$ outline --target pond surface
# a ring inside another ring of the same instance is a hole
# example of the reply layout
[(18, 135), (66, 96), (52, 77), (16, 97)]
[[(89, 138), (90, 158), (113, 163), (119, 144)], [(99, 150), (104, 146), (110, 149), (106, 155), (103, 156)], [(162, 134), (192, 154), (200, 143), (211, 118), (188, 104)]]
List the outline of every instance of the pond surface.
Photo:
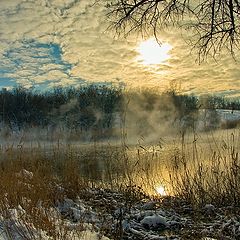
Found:
[[(79, 165), (79, 171), (83, 178), (87, 179), (96, 183), (104, 183), (112, 186), (124, 184), (130, 184), (139, 186), (146, 192), (153, 194), (159, 194), (161, 195), (172, 194), (172, 188), (173, 174), (180, 173), (186, 170), (186, 165), (189, 171), (195, 171), (198, 166), (202, 164), (210, 168), (216, 167), (216, 163), (223, 167), (226, 163), (227, 155), (238, 152), (240, 147), (240, 137), (238, 128), (233, 130), (225, 130), (182, 135), (160, 137), (158, 141), (151, 143), (145, 143), (143, 139), (139, 140), (134, 143), (115, 141), (104, 142), (84, 143), (76, 141), (56, 141), (52, 142), (46, 141), (25, 141), (17, 138), (8, 140), (2, 140), (1, 148), (3, 152), (13, 148), (19, 151), (26, 150), (33, 151), (40, 154), (44, 153), (45, 155), (59, 160), (68, 159), (76, 161)], [(220, 159), (218, 163), (212, 161), (214, 158)]]

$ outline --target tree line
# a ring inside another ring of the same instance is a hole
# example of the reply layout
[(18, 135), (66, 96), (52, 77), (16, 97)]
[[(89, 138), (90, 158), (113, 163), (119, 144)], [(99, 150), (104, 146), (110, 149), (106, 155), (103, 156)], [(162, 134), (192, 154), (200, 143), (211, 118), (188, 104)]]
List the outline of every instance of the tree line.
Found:
[(70, 129), (79, 129), (85, 131), (96, 129), (109, 129), (113, 128), (117, 115), (122, 116), (128, 107), (127, 101), (134, 102), (135, 105), (139, 105), (136, 111), (160, 111), (168, 113), (174, 111), (174, 119), (181, 119), (187, 116), (191, 116), (200, 109), (206, 109), (213, 110), (217, 109), (240, 110), (240, 101), (237, 99), (229, 99), (217, 96), (199, 96), (183, 94), (179, 94), (174, 91), (167, 91), (163, 93), (159, 93), (148, 90), (140, 92), (124, 92), (121, 88), (115, 87), (92, 85), (88, 85), (76, 88), (72, 87), (66, 88), (59, 87), (48, 91), (39, 91), (32, 89), (27, 89), (21, 86), (16, 87), (10, 90), (4, 89), (0, 90), (0, 121), (2, 125), (10, 127), (13, 130), (19, 130), (23, 128), (36, 127), (45, 127), (51, 125), (60, 125)]
[(2, 89), (0, 92), (0, 116), (2, 124), (9, 126), (12, 129), (19, 129), (27, 127), (45, 127), (52, 124), (63, 125), (68, 128), (79, 128), (84, 130), (88, 130), (92, 127), (105, 128), (110, 128), (113, 120), (113, 113), (121, 107), (121, 103), (122, 94), (120, 89), (110, 87), (89, 85), (77, 88), (70, 87), (66, 88), (59, 87), (51, 90), (42, 92), (31, 89), (26, 89), (21, 86), (16, 87), (10, 90)]

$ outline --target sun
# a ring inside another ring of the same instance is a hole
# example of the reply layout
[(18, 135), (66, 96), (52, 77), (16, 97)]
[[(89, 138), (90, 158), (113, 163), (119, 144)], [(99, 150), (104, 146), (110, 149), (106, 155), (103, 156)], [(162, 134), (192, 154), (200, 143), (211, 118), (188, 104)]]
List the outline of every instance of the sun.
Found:
[(170, 51), (173, 47), (168, 43), (164, 42), (161, 44), (157, 43), (157, 42), (154, 38), (150, 38), (150, 39), (144, 41), (140, 43), (138, 47), (137, 46), (137, 51), (139, 54), (137, 58), (137, 62), (138, 61), (142, 64), (148, 66), (152, 66), (161, 64), (167, 61), (171, 57), (170, 52)]

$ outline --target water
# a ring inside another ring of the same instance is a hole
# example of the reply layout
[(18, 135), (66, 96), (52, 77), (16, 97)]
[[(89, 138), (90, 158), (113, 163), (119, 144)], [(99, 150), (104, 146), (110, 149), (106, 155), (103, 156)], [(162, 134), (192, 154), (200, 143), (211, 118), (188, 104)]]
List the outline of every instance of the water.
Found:
[[(121, 144), (120, 141), (85, 143), (77, 141), (62, 141), (64, 140), (52, 141), (36, 140), (30, 141), (23, 138), (7, 139), (2, 139), (1, 148), (2, 152), (6, 152), (10, 149), (14, 149), (18, 151), (34, 151), (34, 155), (43, 154), (49, 158), (56, 159), (60, 163), (66, 159), (76, 161), (79, 165), (79, 174), (84, 178), (95, 183), (104, 183), (108, 185), (113, 186), (124, 184), (135, 184), (139, 186), (146, 192), (150, 194), (161, 195), (169, 195), (173, 194), (172, 183), (173, 180), (171, 175), (178, 173), (182, 173), (186, 164), (191, 171), (196, 171), (196, 168), (201, 164), (210, 168), (217, 168), (221, 163), (223, 168), (226, 163), (226, 158), (224, 163), (224, 156), (231, 155), (233, 151), (239, 151), (240, 144), (239, 129), (233, 130), (223, 130), (182, 135), (178, 134), (159, 138), (155, 143), (146, 143), (143, 141), (136, 141), (136, 145), (127, 143)], [(213, 158), (219, 159), (219, 162), (212, 162)], [(220, 159), (215, 156), (220, 156)]]

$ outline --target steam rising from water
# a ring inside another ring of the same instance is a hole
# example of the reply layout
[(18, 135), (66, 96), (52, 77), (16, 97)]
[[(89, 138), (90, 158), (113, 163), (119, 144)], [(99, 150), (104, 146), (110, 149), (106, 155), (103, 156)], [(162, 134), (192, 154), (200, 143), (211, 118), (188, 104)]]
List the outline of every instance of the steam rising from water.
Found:
[[(153, 144), (158, 143), (160, 139), (170, 136), (174, 136), (180, 134), (184, 134), (189, 130), (207, 130), (214, 129), (221, 126), (228, 127), (230, 120), (232, 126), (237, 125), (240, 118), (240, 114), (230, 114), (234, 121), (224, 115), (229, 115), (228, 110), (223, 113), (213, 109), (199, 109), (199, 105), (204, 104), (207, 106), (213, 99), (203, 98), (202, 102), (198, 104), (198, 98), (184, 95), (177, 95), (175, 91), (170, 91), (160, 94), (151, 90), (147, 91), (142, 91), (122, 92), (118, 89), (89, 87), (70, 92), (58, 91), (53, 95), (47, 96), (41, 98), (44, 103), (45, 99), (54, 99), (53, 105), (45, 106), (41, 111), (47, 111), (51, 110), (49, 114), (41, 116), (43, 120), (50, 117), (47, 127), (38, 127), (42, 126), (40, 121), (38, 126), (23, 122), (26, 116), (19, 115), (20, 122), (15, 121), (18, 114), (14, 112), (12, 119), (6, 118), (9, 114), (4, 114), (5, 123), (2, 122), (1, 135), (3, 141), (41, 141), (90, 142), (97, 141), (121, 144), (124, 131), (124, 142), (131, 144), (138, 144), (140, 139), (143, 143)], [(22, 99), (30, 99), (34, 100), (37, 95), (19, 89), (14, 92), (2, 91), (2, 96), (10, 96), (14, 99), (17, 95), (24, 97), (25, 96), (30, 96)], [(30, 109), (28, 100), (26, 110)], [(58, 106), (55, 102), (64, 102)], [(224, 117), (226, 118), (224, 124), (221, 122)], [(72, 97), (66, 97), (71, 94)]]

